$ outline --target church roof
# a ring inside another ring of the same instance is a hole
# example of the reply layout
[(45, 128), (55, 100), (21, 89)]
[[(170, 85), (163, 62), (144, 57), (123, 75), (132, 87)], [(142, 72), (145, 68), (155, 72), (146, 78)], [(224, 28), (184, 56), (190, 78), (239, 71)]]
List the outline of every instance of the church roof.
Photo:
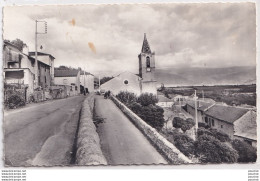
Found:
[(144, 53), (151, 53), (151, 50), (148, 42), (146, 36), (146, 34), (144, 34), (144, 38), (141, 52)]

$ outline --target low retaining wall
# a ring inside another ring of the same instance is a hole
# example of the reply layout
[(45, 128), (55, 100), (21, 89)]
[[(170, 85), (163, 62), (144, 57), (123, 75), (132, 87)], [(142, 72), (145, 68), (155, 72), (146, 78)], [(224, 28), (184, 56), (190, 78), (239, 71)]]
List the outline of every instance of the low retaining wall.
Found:
[(165, 138), (161, 135), (153, 128), (145, 122), (127, 107), (122, 103), (115, 97), (111, 96), (112, 101), (118, 106), (121, 110), (136, 126), (150, 141), (159, 151), (161, 153), (166, 157), (171, 164), (179, 164), (192, 163), (192, 161), (182, 153), (171, 143)]
[(78, 165), (107, 165), (107, 162), (101, 150), (100, 141), (99, 137), (96, 131), (96, 128), (93, 122), (93, 114), (94, 100), (94, 96), (95, 95), (91, 94), (84, 100), (81, 112), (81, 116), (79, 125), (79, 129), (77, 142), (76, 163)]

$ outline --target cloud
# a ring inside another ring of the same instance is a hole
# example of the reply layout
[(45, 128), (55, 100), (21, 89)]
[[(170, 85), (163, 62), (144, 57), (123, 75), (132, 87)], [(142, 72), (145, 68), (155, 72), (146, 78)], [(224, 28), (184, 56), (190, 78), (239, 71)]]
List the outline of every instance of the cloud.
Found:
[(192, 4), (176, 3), (171, 4), (107, 5), (90, 5), (46, 6), (13, 6), (4, 8), (4, 39), (14, 39), (19, 38), (29, 45), (30, 50), (34, 52), (34, 41), (35, 19), (48, 21), (48, 31), (47, 35), (39, 35), (38, 41), (43, 47), (43, 51), (52, 54), (55, 58), (55, 66), (64, 65), (76, 67), (86, 67), (90, 72), (110, 71), (112, 70), (116, 72), (128, 70), (137, 73), (138, 71), (138, 54), (140, 53), (143, 39), (143, 34), (146, 33), (151, 48), (156, 54), (156, 64), (158, 68), (162, 67), (195, 66), (223, 67), (230, 66), (255, 66), (256, 62), (256, 42), (255, 3), (200, 3)]

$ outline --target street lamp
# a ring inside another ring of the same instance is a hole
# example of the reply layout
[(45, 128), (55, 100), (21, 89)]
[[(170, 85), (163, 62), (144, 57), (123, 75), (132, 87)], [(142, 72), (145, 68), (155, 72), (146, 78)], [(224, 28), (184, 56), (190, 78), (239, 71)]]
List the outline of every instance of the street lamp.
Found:
[[(37, 48), (37, 34), (47, 34), (47, 23), (48, 22), (44, 21), (35, 20), (36, 27), (35, 28), (35, 70), (36, 68), (35, 73), (35, 80), (36, 78), (35, 85), (37, 89), (38, 87), (38, 62), (37, 55), (38, 57)], [(37, 23), (44, 23), (45, 31), (43, 32), (38, 32), (37, 29)]]

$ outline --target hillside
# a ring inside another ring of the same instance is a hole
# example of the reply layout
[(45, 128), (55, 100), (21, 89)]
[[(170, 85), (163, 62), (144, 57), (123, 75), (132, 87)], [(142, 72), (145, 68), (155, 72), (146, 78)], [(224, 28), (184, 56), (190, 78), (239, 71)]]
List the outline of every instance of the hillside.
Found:
[(189, 67), (187, 68), (162, 68), (164, 69), (157, 68), (156, 71), (155, 76), (157, 80), (158, 87), (162, 82), (166, 86), (173, 86), (194, 85), (215, 85), (238, 84), (256, 84), (256, 67), (239, 67), (217, 68), (203, 68), (197, 67), (195, 68)]

